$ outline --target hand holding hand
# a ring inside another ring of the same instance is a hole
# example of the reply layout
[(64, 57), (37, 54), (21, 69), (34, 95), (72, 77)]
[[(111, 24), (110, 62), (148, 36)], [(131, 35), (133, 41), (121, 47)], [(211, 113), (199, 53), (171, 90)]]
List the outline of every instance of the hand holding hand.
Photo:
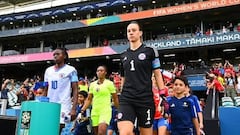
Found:
[(71, 110), (70, 114), (69, 114), (71, 117), (71, 121), (75, 120), (77, 116), (76, 111), (77, 110)]

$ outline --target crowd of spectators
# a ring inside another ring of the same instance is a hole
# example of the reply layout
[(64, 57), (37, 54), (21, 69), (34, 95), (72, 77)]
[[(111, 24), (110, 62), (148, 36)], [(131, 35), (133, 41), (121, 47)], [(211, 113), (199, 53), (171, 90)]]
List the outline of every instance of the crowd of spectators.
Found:
[[(240, 96), (240, 71), (240, 65), (239, 63), (238, 68), (234, 69), (234, 67), (227, 59), (224, 64), (220, 63), (214, 63), (209, 73), (208, 74), (209, 78), (207, 81), (208, 87), (213, 87), (213, 86), (219, 91), (224, 94), (222, 95), (224, 96), (231, 97), (233, 100), (236, 96)], [(214, 85), (217, 84), (219, 85)]]
[[(221, 93), (225, 96), (230, 97), (233, 99), (238, 96), (240, 96), (240, 65), (239, 63), (238, 68), (234, 68), (233, 63), (232, 65), (227, 59), (224, 64), (220, 63), (214, 63), (207, 73), (206, 81), (207, 87), (207, 94), (212, 87)], [(43, 92), (43, 87), (44, 89), (45, 85), (40, 76), (35, 76), (31, 78), (27, 78), (23, 81), (17, 81), (13, 79), (3, 79), (2, 83), (1, 94), (1, 99), (8, 99), (8, 107), (20, 106), (22, 101), (35, 100), (35, 96), (41, 96)], [(187, 67), (184, 63), (173, 63), (173, 69), (167, 71), (172, 74), (172, 77), (162, 72), (163, 74), (165, 86), (165, 90), (160, 93), (160, 94), (169, 96), (172, 95), (173, 86), (172, 85), (172, 80), (174, 76), (181, 76)], [(78, 84), (79, 88), (79, 92), (82, 91), (88, 92), (88, 87), (90, 83), (96, 80), (96, 76), (90, 79), (87, 77), (79, 77), (79, 82)], [(113, 81), (119, 95), (121, 91), (121, 76), (119, 72), (113, 72), (109, 75), (109, 79)], [(205, 107), (205, 103), (206, 99), (202, 98), (199, 98), (200, 104), (203, 110)], [(71, 128), (69, 127), (68, 131)]]
[[(24, 101), (29, 100), (34, 100), (34, 97), (37, 96), (42, 95), (44, 86), (45, 85), (40, 76), (35, 76), (31, 78), (26, 78), (23, 82), (12, 79), (5, 78), (2, 80), (2, 84), (0, 96), (3, 99), (8, 99), (8, 105), (9, 107), (19, 105)], [(233, 98), (237, 96), (240, 96), (240, 65), (239, 63), (238, 68), (234, 68), (233, 64), (226, 60), (224, 64), (220, 63), (214, 63), (209, 69), (209, 73), (208, 71), (207, 76), (206, 85), (207, 83), (209, 88), (210, 86), (209, 82), (213, 82), (213, 80), (208, 78), (216, 78), (216, 79), (224, 88), (224, 92), (225, 96), (229, 96)], [(182, 63), (175, 63), (177, 62), (173, 63), (173, 68), (165, 71), (167, 71), (167, 73), (163, 72), (163, 74), (166, 86), (171, 86), (171, 83), (172, 77), (176, 76), (180, 76), (184, 74), (184, 70), (189, 68), (189, 67)], [(109, 79), (113, 81), (117, 90), (118, 93), (122, 92), (121, 91), (121, 77), (120, 73), (117, 72), (113, 72), (109, 75)], [(96, 76), (90, 79), (87, 78), (89, 77), (79, 77), (79, 81), (78, 85), (80, 90), (88, 91), (88, 86), (92, 81), (96, 80)], [(206, 68), (206, 66), (203, 67)]]
[[(240, 23), (238, 23), (235, 27), (234, 24), (231, 22), (227, 22), (227, 24), (222, 26), (222, 29), (218, 30), (213, 30), (213, 28), (208, 28), (205, 33), (206, 36), (211, 36), (215, 34), (219, 35), (220, 34), (225, 34), (230, 32), (234, 32), (235, 31), (240, 32)], [(201, 31), (199, 27), (198, 27), (195, 33), (196, 36), (200, 36), (204, 35)]]
[(1, 93), (1, 99), (8, 99), (8, 107), (11, 107), (21, 105), (21, 102), (29, 100), (34, 100), (35, 98), (35, 96), (37, 96), (42, 93), (43, 87), (44, 87), (44, 83), (40, 81), (42, 79), (38, 76), (37, 76), (33, 78), (26, 78), (23, 82), (14, 80), (16, 79), (12, 79), (4, 78), (2, 81)]
[[(14, 79), (7, 78), (3, 78), (2, 83), (1, 91), (0, 94), (0, 98), (3, 99), (7, 99), (8, 101), (8, 107), (19, 106), (24, 101), (31, 100), (35, 100), (35, 97), (38, 96), (42, 96), (44, 88), (47, 85), (42, 81), (41, 77), (36, 75), (37, 76), (35, 76), (31, 78), (27, 78), (23, 81), (18, 81)], [(86, 77), (79, 77), (78, 88), (79, 86), (79, 91), (84, 91), (88, 92), (88, 88), (91, 81), (92, 82), (96, 80), (96, 79), (95, 75), (94, 77), (89, 79)], [(113, 72), (109, 75), (109, 79), (111, 79), (115, 84), (117, 91), (120, 92), (121, 78), (119, 73), (117, 72)]]

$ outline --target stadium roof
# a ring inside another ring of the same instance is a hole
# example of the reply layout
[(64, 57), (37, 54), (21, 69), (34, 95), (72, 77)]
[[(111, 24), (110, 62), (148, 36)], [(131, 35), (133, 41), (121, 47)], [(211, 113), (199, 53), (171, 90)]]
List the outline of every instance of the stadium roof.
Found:
[[(17, 5), (23, 6), (24, 5), (35, 3), (43, 1), (50, 1), (48, 0), (0, 0), (0, 7), (12, 6)], [(100, 1), (98, 0), (90, 0), (94, 2), (95, 1)]]
[(22, 5), (34, 3), (42, 1), (47, 1), (45, 0), (1, 0), (0, 3), (0, 7), (12, 6), (17, 5)]
[(7, 1), (0, 1), (0, 7), (11, 6), (12, 4)]

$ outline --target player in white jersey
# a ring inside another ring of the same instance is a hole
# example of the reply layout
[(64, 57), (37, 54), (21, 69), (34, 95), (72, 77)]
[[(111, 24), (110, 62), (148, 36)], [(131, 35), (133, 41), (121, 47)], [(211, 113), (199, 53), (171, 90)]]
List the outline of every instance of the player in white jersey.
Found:
[[(61, 134), (61, 130), (64, 126), (64, 124), (66, 120), (66, 118), (71, 118), (73, 121), (76, 117), (76, 111), (78, 91), (78, 87), (77, 83), (78, 81), (77, 72), (75, 68), (71, 66), (66, 64), (66, 63), (68, 59), (68, 55), (66, 49), (60, 48), (56, 48), (58, 49), (54, 50), (53, 55), (56, 64), (46, 69), (44, 77), (44, 81), (48, 84), (44, 92), (44, 94), (48, 97), (50, 102), (53, 102), (61, 104), (60, 125), (60, 132)], [(73, 95), (73, 101), (71, 98), (71, 92)]]

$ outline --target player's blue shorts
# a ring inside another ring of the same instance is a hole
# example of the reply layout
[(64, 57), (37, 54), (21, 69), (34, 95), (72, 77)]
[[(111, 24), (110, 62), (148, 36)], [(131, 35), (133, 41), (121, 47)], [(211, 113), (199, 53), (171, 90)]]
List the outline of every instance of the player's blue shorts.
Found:
[(168, 122), (167, 131), (171, 131), (171, 123), (169, 123)]
[(112, 107), (112, 117), (110, 123), (108, 127), (108, 129), (112, 130), (116, 132), (118, 131), (117, 124), (117, 111), (115, 107)]
[(117, 120), (111, 120), (109, 125), (108, 128), (108, 129), (116, 131), (118, 130), (117, 125)]
[(158, 128), (162, 126), (166, 126), (167, 128), (168, 124), (167, 120), (163, 119), (165, 118), (161, 118), (159, 119), (154, 119), (153, 126), (153, 130), (158, 130)]

